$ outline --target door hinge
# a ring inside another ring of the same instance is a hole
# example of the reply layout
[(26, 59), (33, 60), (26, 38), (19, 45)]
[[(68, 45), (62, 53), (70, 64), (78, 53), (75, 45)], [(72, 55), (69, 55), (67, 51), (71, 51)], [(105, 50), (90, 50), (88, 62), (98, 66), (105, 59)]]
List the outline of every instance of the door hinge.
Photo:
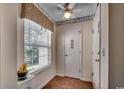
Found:
[(94, 29), (92, 29), (92, 34), (94, 34)]
[(81, 72), (80, 68), (79, 71), (80, 72)]
[(94, 76), (93, 71), (91, 75), (93, 76), (93, 74)]
[(79, 32), (80, 35), (81, 33), (81, 31), (77, 31)]
[(98, 32), (100, 32), (100, 20), (98, 23)]

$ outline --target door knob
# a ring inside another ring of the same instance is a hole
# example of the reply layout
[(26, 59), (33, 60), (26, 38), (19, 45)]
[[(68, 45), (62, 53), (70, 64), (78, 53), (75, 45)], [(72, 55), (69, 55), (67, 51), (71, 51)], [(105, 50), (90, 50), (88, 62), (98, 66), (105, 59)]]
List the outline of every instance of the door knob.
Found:
[(65, 56), (68, 56), (66, 53)]
[(100, 55), (100, 52), (96, 53), (99, 55)]

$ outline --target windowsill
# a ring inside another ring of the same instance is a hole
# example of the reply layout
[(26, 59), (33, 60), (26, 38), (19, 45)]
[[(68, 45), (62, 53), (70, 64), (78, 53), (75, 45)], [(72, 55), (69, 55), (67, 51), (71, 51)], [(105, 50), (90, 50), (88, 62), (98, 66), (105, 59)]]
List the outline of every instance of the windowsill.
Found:
[(33, 74), (34, 75), (39, 73), (45, 70), (47, 70), (50, 66), (50, 64), (44, 67), (40, 68), (39, 68), (35, 70), (29, 71), (29, 74)]
[(33, 79), (34, 77), (35, 79), (35, 75), (43, 71), (47, 70), (50, 66), (52, 64), (50, 64), (46, 66), (35, 70), (31, 71), (28, 73), (29, 75), (27, 78), (27, 79), (20, 81), (17, 82), (17, 85), (20, 86)]
[(33, 75), (31, 75), (27, 77), (27, 79), (19, 81), (17, 81), (17, 85), (20, 86), (33, 79), (34, 78), (36, 77)]

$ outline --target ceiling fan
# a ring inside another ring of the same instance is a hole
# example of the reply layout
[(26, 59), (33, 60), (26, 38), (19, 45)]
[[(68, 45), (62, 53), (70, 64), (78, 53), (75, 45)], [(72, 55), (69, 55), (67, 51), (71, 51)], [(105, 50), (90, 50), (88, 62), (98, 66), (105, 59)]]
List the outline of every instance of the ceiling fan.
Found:
[(75, 18), (74, 13), (76, 13), (80, 12), (80, 9), (74, 9), (74, 6), (77, 4), (73, 3), (65, 3), (64, 5), (60, 4), (57, 4), (57, 7), (61, 9), (62, 11), (55, 13), (58, 14), (63, 14), (63, 19), (65, 19), (74, 18), (74, 16)]

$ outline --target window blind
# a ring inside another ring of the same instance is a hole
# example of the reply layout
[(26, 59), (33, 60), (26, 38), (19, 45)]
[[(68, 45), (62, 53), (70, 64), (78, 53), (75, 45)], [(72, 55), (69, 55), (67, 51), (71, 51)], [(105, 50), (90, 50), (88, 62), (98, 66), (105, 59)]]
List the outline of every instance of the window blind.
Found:
[(49, 65), (51, 62), (51, 31), (48, 30), (42, 27), (34, 22), (27, 19), (24, 19), (24, 43), (25, 59), (25, 63), (28, 64), (28, 69), (31, 70), (35, 70), (41, 68), (42, 68)]

